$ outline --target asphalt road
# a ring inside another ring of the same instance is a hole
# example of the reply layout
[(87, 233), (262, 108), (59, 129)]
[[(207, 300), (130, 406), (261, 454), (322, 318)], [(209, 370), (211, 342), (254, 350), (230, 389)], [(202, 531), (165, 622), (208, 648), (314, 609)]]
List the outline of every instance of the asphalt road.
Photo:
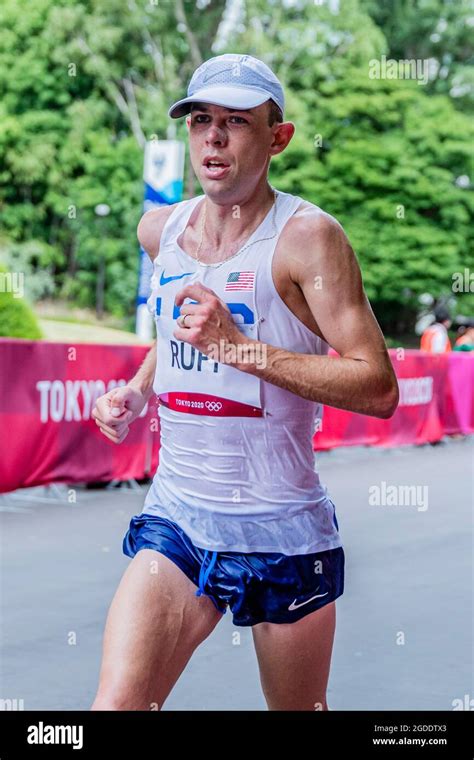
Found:
[[(473, 438), (443, 442), (437, 446), (407, 447), (391, 450), (348, 448), (317, 455), (318, 466), (335, 504), (346, 556), (345, 594), (336, 602), (338, 619), (328, 696), (331, 710), (452, 710), (454, 700), (474, 699), (472, 656), (473, 594)], [(65, 486), (58, 501), (50, 503), (33, 501), (31, 491), (0, 497), (1, 536), (0, 583), (1, 629), (0, 698), (22, 700), (24, 710), (88, 710), (95, 695), (100, 663), (102, 634), (108, 607), (120, 578), (130, 560), (121, 553), (121, 543), (131, 515), (141, 511), (147, 486), (140, 492), (77, 489), (77, 501), (69, 504)], [(233, 627), (229, 610), (210, 637), (199, 647), (163, 708), (169, 710), (265, 710), (250, 628)], [(401, 486), (412, 486), (412, 501), (404, 505)], [(397, 486), (398, 505), (390, 504), (390, 486)], [(240, 633), (240, 644), (234, 642), (235, 630)], [(379, 504), (370, 503), (378, 495)]]

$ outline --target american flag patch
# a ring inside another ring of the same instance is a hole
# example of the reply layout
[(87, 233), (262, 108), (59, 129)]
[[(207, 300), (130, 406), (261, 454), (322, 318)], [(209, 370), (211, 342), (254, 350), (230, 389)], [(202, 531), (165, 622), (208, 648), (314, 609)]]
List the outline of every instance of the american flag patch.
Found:
[(253, 271), (243, 271), (241, 272), (233, 272), (229, 274), (225, 287), (225, 291), (246, 290), (254, 290), (255, 272)]

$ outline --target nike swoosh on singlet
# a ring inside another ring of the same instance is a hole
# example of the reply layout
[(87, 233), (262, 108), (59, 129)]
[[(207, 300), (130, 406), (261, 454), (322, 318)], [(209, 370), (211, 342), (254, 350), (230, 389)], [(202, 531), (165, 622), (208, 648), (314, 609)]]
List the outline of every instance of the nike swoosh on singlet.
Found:
[(329, 593), (327, 592), (323, 593), (325, 594), (320, 594), (316, 595), (305, 601), (299, 604), (294, 604), (297, 600), (295, 599), (293, 603), (288, 607), (288, 610), (293, 610), (297, 609), (302, 606), (317, 598), (323, 597)]
[(180, 279), (188, 275), (189, 275), (193, 273), (186, 273), (174, 276), (166, 277), (165, 276), (164, 271), (161, 275), (160, 280), (160, 285), (162, 286), (172, 281)]

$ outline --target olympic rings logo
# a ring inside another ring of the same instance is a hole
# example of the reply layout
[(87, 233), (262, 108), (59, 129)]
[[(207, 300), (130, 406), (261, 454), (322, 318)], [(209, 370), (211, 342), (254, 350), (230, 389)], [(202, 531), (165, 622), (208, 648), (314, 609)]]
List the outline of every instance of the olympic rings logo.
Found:
[(208, 401), (205, 402), (206, 409), (213, 412), (217, 412), (221, 410), (222, 408), (222, 403), (220, 402)]

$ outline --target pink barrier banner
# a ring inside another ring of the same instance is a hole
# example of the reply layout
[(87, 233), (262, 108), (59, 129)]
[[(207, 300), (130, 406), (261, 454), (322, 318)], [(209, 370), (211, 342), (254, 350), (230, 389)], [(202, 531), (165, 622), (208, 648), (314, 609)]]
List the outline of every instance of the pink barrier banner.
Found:
[(460, 433), (466, 435), (474, 432), (474, 352), (467, 353), (461, 352), (451, 352), (449, 356), (445, 391), (440, 398), (441, 415), (445, 434), (453, 434)]
[[(136, 372), (148, 350), (146, 346), (79, 344), (74, 345), (0, 338), (0, 413), (2, 436), (2, 455), (0, 459), (0, 493), (54, 482), (75, 483), (135, 479), (153, 476), (158, 465), (159, 447), (159, 431), (155, 396), (131, 427), (128, 435), (121, 445), (114, 444), (101, 433), (91, 415), (96, 398), (116, 386), (125, 384)], [(472, 434), (474, 430), (474, 355), (454, 352), (438, 356), (430, 355), (416, 350), (392, 349), (390, 354), (400, 387), (400, 405), (391, 419), (384, 420), (329, 407), (325, 408), (321, 430), (314, 435), (314, 449), (323, 450), (346, 445), (367, 445), (389, 447), (438, 441), (446, 434)]]
[(0, 459), (0, 493), (20, 488), (55, 483), (103, 482), (118, 479), (143, 478), (158, 466), (159, 433), (151, 421), (152, 414), (156, 419), (156, 407), (144, 410), (145, 414), (134, 422), (126, 439), (119, 445), (113, 443), (102, 434), (91, 415), (96, 399), (114, 387), (125, 384), (137, 370), (148, 350), (146, 346), (82, 344), (70, 345), (14, 339), (0, 339), (0, 415), (2, 434), (2, 455)]
[[(345, 411), (331, 407), (325, 407), (321, 431), (315, 434), (313, 443), (316, 450), (324, 450), (343, 445), (367, 445), (391, 447), (407, 444), (420, 444), (439, 440), (446, 434), (445, 397), (449, 390), (448, 378), (450, 365), (454, 367), (452, 375), (456, 378), (456, 389), (473, 400), (474, 394), (474, 384), (472, 380), (472, 367), (474, 363), (474, 356), (453, 354), (434, 355), (416, 350), (404, 349), (390, 349), (389, 354), (397, 376), (400, 390), (400, 401), (396, 412), (391, 418), (386, 420)], [(461, 422), (452, 413), (450, 433), (461, 432)], [(464, 432), (473, 432), (472, 424), (470, 431), (464, 426)]]

